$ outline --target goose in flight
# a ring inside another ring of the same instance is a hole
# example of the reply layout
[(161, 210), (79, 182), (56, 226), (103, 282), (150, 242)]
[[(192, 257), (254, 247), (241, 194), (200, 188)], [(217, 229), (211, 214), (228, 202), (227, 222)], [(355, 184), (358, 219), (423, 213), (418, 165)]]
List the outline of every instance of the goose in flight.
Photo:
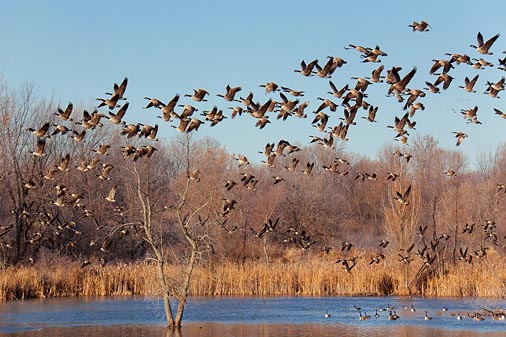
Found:
[(147, 109), (151, 107), (160, 108), (162, 108), (165, 104), (158, 99), (156, 98), (151, 98), (146, 96), (146, 97), (143, 98), (149, 101), (145, 108), (143, 109)]
[(471, 43), (470, 47), (475, 48), (476, 51), (482, 54), (488, 55), (492, 55), (493, 53), (489, 51), (489, 50), (493, 44), (498, 38), (501, 34), (497, 34), (492, 37), (485, 42), (481, 32), (478, 32), (477, 37), (477, 41), (478, 45), (472, 45)]
[(50, 124), (49, 122), (48, 122), (44, 124), (38, 129), (28, 128), (25, 130), (29, 131), (39, 138), (45, 137), (49, 137), (48, 132)]
[(44, 153), (46, 142), (43, 138), (41, 138), (37, 140), (36, 150), (31, 153), (35, 156), (40, 157), (47, 155)]
[[(187, 94), (183, 95), (186, 97), (191, 97), (191, 99), (197, 102), (203, 102), (207, 101), (205, 98), (205, 96), (209, 94), (205, 89), (200, 88), (198, 89), (193, 89), (194, 92), (192, 96), (192, 94)], [(157, 103), (158, 102), (153, 103), (153, 106), (158, 107), (163, 106), (163, 103), (156, 105), (154, 104), (158, 104)]]
[(413, 32), (418, 31), (422, 32), (426, 32), (429, 31), (429, 28), (432, 28), (426, 21), (422, 20), (420, 22), (414, 21), (413, 24), (408, 25), (408, 27), (412, 27)]
[(465, 77), (465, 85), (463, 86), (459, 86), (459, 88), (461, 88), (468, 92), (472, 93), (476, 93), (476, 90), (474, 90), (474, 87), (479, 77), (479, 74), (478, 74), (470, 80), (468, 77)]
[(125, 122), (121, 120), (124, 116), (129, 106), (129, 104), (127, 101), (117, 112), (116, 114), (109, 112), (110, 117), (107, 117), (111, 123), (116, 124), (125, 124)]
[(295, 69), (294, 72), (297, 72), (303, 75), (304, 76), (313, 76), (313, 68), (317, 65), (318, 59), (314, 60), (308, 64), (307, 65), (303, 59), (301, 62), (301, 69)]
[(463, 132), (459, 131), (457, 132), (451, 132), (454, 133), (457, 140), (456, 146), (457, 146), (461, 145), (462, 141), (467, 137), (469, 136)]
[(70, 117), (71, 114), (73, 109), (73, 104), (70, 102), (69, 102), (66, 109), (64, 110), (63, 110), (59, 107), (57, 108), (58, 112), (53, 114), (55, 114), (59, 118), (62, 120), (71, 121), (73, 120)]
[(225, 95), (219, 94), (216, 95), (219, 97), (221, 97), (228, 101), (234, 101), (241, 102), (234, 99), (234, 98), (237, 92), (241, 91), (243, 89), (239, 86), (235, 87), (230, 87), (230, 85), (227, 85), (226, 87), (226, 91)]
[(399, 191), (397, 191), (395, 197), (394, 195), (394, 199), (398, 201), (400, 203), (406, 206), (409, 205), (409, 201), (407, 199), (409, 196), (411, 189), (411, 184), (402, 195)]
[(117, 191), (117, 187), (115, 184), (110, 190), (108, 194), (104, 199), (111, 203), (116, 201), (115, 199), (116, 189)]

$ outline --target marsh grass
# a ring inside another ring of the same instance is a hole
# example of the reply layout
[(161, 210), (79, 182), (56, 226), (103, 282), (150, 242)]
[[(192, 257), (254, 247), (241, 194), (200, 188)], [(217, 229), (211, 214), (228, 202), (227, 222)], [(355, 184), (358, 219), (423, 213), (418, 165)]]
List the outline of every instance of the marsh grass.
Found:
[[(280, 295), (321, 296), (346, 295), (350, 296), (361, 295), (403, 295), (414, 294), (432, 297), (483, 297), (506, 298), (506, 270), (501, 267), (502, 261), (491, 258), (471, 264), (459, 263), (440, 272), (432, 272), (415, 288), (406, 289), (403, 285), (404, 268), (408, 268), (408, 275), (416, 276), (418, 266), (414, 264), (406, 265), (393, 261), (370, 265), (362, 261), (349, 273), (335, 264), (333, 259), (326, 256), (313, 257), (289, 262), (282, 260), (267, 263), (262, 261), (248, 262), (244, 264), (230, 263), (210, 266), (206, 264), (196, 268), (190, 288), (191, 296), (227, 296), (242, 295), (259, 296)], [(103, 267), (93, 265), (83, 268), (77, 263), (50, 266), (38, 265), (4, 269), (0, 275), (0, 301), (33, 298), (43, 298), (73, 296), (100, 296), (133, 295), (160, 296), (155, 266), (146, 263), (124, 264), (110, 264)], [(177, 266), (169, 266), (167, 271), (176, 286), (181, 273), (181, 268)]]

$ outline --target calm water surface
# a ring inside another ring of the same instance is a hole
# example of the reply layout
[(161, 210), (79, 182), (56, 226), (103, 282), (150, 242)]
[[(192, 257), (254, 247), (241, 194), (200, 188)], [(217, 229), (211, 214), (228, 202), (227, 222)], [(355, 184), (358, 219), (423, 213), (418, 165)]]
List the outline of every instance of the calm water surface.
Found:
[[(163, 305), (159, 299), (138, 297), (121, 298), (70, 298), (0, 303), (0, 336), (109, 336), (170, 336), (183, 337), (202, 336), (346, 336), (429, 336), (506, 336), (506, 321), (497, 321), (486, 315), (484, 322), (476, 322), (471, 319), (456, 320), (455, 316), (458, 312), (463, 316), (468, 313), (472, 314), (481, 307), (492, 308), (506, 308), (505, 300), (469, 299), (435, 299), (380, 297), (329, 297), (321, 298), (299, 297), (279, 297), (257, 298), (246, 297), (194, 298), (188, 300), (183, 329), (177, 333), (164, 329)], [(378, 311), (380, 317), (374, 318), (376, 308), (394, 307), (401, 319), (389, 322), (387, 311)], [(354, 309), (354, 304), (373, 318), (366, 321), (359, 321), (359, 312)], [(428, 321), (424, 320), (425, 309), (433, 319)], [(327, 312), (332, 316), (327, 318), (323, 315)], [(417, 311), (410, 311), (412, 304)], [(443, 307), (447, 307), (448, 311), (443, 311)]]

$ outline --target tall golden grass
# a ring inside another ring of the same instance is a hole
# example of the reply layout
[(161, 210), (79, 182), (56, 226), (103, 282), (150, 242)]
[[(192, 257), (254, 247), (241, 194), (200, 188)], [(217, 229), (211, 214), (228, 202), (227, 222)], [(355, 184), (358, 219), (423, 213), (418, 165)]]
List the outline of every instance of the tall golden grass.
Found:
[[(248, 295), (257, 296), (280, 295), (321, 296), (346, 295), (397, 295), (418, 294), (430, 297), (489, 297), (502, 298), (506, 297), (506, 269), (502, 268), (500, 259), (488, 258), (485, 262), (481, 261), (472, 264), (460, 263), (448, 267), (442, 272), (434, 272), (422, 278), (406, 289), (405, 274), (411, 279), (416, 277), (419, 266), (413, 262), (409, 266), (393, 260), (371, 265), (363, 261), (357, 264), (350, 273), (336, 265), (333, 259), (325, 256), (315, 256), (291, 261), (280, 260), (268, 263), (261, 261), (239, 264), (230, 262), (218, 265), (204, 265), (196, 267), (190, 287), (190, 294), (196, 296), (219, 296)], [(61, 265), (13, 267), (3, 270), (0, 275), (0, 301), (19, 299), (71, 296), (96, 296), (137, 295), (156, 296), (160, 294), (155, 266), (143, 263), (129, 264), (112, 264), (101, 267), (92, 265), (82, 268), (78, 263)], [(181, 266), (173, 265), (166, 268), (171, 281), (176, 283), (181, 274)]]

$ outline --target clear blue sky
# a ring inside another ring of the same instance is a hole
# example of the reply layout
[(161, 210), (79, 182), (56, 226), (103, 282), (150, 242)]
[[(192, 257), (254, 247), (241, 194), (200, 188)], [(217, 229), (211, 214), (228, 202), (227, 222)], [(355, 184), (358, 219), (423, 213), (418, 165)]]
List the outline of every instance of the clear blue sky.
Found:
[[(301, 101), (309, 100), (309, 118), (303, 120), (292, 117), (284, 122), (276, 121), (276, 114), (270, 117), (272, 123), (262, 130), (254, 127), (255, 119), (247, 115), (234, 120), (229, 119), (211, 129), (208, 124), (197, 132), (213, 136), (231, 152), (245, 154), (252, 160), (261, 160), (257, 153), (267, 143), (284, 139), (303, 146), (309, 142), (309, 135), (318, 134), (311, 126), (312, 113), (319, 106), (318, 95), (330, 98), (328, 80), (317, 77), (304, 77), (294, 71), (303, 60), (319, 59), (322, 65), (328, 55), (344, 58), (348, 63), (334, 73), (332, 81), (340, 87), (347, 83), (354, 86), (351, 76), (368, 76), (379, 64), (363, 64), (357, 51), (342, 48), (350, 43), (372, 47), (378, 45), (389, 54), (381, 59), (386, 69), (402, 65), (401, 76), (415, 66), (419, 68), (409, 87), (422, 89), (425, 81), (434, 81), (436, 76), (428, 74), (434, 59), (448, 58), (446, 52), (466, 54), (472, 57), (482, 57), (496, 64), (506, 47), (506, 1), (492, 0), (481, 6), (474, 1), (445, 2), (441, 1), (272, 1), (41, 1), (3, 1), (0, 5), (0, 74), (6, 78), (12, 87), (19, 87), (28, 82), (36, 83), (39, 96), (52, 97), (63, 105), (70, 101), (85, 107), (91, 106), (125, 76), (130, 79), (126, 94), (130, 103), (126, 118), (127, 122), (160, 123), (159, 138), (170, 139), (178, 132), (156, 117), (160, 110), (144, 110), (144, 96), (156, 97), (166, 102), (178, 92), (181, 96), (195, 88), (206, 88), (211, 94), (208, 102), (197, 103), (183, 97), (179, 102), (192, 104), (202, 111), (216, 105), (230, 115), (229, 103), (215, 95), (224, 92), (226, 85), (242, 86), (240, 97), (254, 91), (256, 101), (265, 102), (270, 96), (279, 101), (279, 94), (267, 96), (259, 85), (270, 81), (307, 92)], [(483, 94), (486, 80), (497, 82), (506, 72), (493, 68), (478, 71), (462, 64), (449, 72), (455, 78), (449, 89), (439, 95), (429, 94), (420, 100), (427, 108), (415, 115), (418, 131), (410, 131), (411, 136), (418, 133), (435, 135), (443, 147), (462, 150), (473, 162), (478, 152), (493, 149), (500, 143), (506, 141), (506, 121), (493, 113), (494, 107), (506, 112), (505, 98), (495, 99)], [(349, 128), (347, 149), (374, 158), (378, 150), (386, 144), (394, 144), (392, 130), (385, 127), (392, 124), (395, 116), (403, 116), (402, 106), (392, 97), (385, 97), (389, 85), (378, 83), (369, 88), (367, 101), (379, 107), (376, 124), (357, 118), (357, 125)], [(502, 34), (491, 49), (493, 55), (480, 55), (468, 45), (475, 44), (478, 31), (487, 39), (498, 33)], [(478, 116), (483, 125), (467, 124), (458, 111), (479, 105)], [(470, 94), (457, 87), (468, 77), (480, 73), (475, 93)], [(432, 30), (424, 33), (412, 32), (407, 24), (424, 19), (431, 24)], [(458, 149), (452, 131), (465, 131), (469, 136)], [(343, 114), (343, 107), (331, 115), (330, 126), (338, 124)], [(365, 116), (367, 111), (361, 110), (359, 116)]]

